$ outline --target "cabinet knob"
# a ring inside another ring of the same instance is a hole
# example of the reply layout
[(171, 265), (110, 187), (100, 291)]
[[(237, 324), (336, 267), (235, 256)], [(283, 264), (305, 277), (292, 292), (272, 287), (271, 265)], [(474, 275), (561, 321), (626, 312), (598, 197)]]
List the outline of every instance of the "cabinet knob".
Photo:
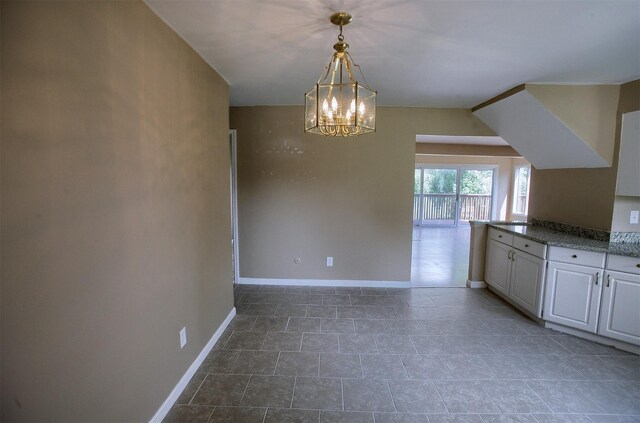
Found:
[(573, 254), (575, 255), (572, 255), (572, 258), (577, 258), (577, 255)]
[(529, 246), (529, 244), (525, 244), (525, 248), (528, 248)]
[(498, 235), (499, 238), (502, 238), (502, 235)]
[(635, 265), (637, 266), (636, 267), (640, 268), (640, 263), (639, 263)]

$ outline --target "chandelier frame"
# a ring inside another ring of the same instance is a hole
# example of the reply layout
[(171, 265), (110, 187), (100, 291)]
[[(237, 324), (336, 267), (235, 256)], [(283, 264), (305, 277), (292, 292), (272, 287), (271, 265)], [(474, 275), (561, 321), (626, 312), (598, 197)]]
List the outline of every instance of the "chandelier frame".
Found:
[[(344, 40), (341, 27), (351, 22), (352, 16), (345, 12), (338, 12), (331, 15), (330, 20), (333, 24), (339, 26), (338, 42), (333, 46), (335, 51), (328, 64), (323, 70), (315, 86), (305, 94), (305, 132), (328, 136), (354, 136), (376, 131), (376, 107), (377, 91), (371, 89), (367, 83), (361, 68), (353, 59), (347, 50), (349, 46)], [(352, 70), (353, 66), (357, 68), (363, 81), (359, 82), (354, 78)]]

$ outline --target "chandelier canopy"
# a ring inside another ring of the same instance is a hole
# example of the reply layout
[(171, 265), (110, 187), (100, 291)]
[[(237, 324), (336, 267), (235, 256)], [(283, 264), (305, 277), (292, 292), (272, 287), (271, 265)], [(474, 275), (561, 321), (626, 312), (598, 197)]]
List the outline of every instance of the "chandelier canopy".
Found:
[[(330, 20), (333, 24), (339, 26), (338, 42), (333, 46), (334, 52), (329, 63), (323, 70), (318, 81), (312, 89), (305, 94), (305, 132), (313, 133), (328, 136), (353, 136), (376, 131), (376, 99), (377, 93), (368, 86), (359, 65), (353, 62), (351, 55), (347, 51), (349, 45), (345, 42), (342, 32), (343, 26), (351, 22), (352, 16), (344, 11), (332, 14)], [(358, 82), (354, 77), (352, 72), (354, 67), (358, 69), (363, 82)]]

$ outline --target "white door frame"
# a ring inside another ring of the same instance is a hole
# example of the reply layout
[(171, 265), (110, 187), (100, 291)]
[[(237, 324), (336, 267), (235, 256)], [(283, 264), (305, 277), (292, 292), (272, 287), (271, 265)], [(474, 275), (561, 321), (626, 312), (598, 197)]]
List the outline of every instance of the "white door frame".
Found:
[(230, 159), (231, 163), (230, 170), (231, 210), (232, 232), (233, 255), (234, 259), (234, 282), (239, 283), (240, 274), (239, 269), (239, 243), (238, 220), (237, 193), (237, 132), (234, 128), (229, 131), (230, 141)]

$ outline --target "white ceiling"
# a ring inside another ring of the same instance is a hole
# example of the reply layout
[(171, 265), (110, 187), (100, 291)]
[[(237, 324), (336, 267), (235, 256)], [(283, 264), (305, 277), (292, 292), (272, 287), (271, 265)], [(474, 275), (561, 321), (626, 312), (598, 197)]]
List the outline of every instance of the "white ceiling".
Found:
[(313, 86), (333, 52), (338, 30), (327, 19), (333, 11), (346, 10), (354, 16), (354, 21), (344, 28), (345, 39), (350, 45), (353, 58), (361, 65), (368, 83), (379, 92), (378, 100), (381, 105), (448, 107), (471, 107), (523, 82), (575, 84), (608, 83), (623, 83), (640, 77), (640, 0), (569, 0), (438, 1), (418, 0), (146, 0), (147, 4), (197, 51), (229, 83), (231, 105), (270, 105), (303, 104), (303, 93)]
[(436, 135), (416, 135), (416, 142), (421, 143), (452, 144), (475, 145), (505, 146), (509, 145), (504, 139), (498, 136), (458, 136)]

